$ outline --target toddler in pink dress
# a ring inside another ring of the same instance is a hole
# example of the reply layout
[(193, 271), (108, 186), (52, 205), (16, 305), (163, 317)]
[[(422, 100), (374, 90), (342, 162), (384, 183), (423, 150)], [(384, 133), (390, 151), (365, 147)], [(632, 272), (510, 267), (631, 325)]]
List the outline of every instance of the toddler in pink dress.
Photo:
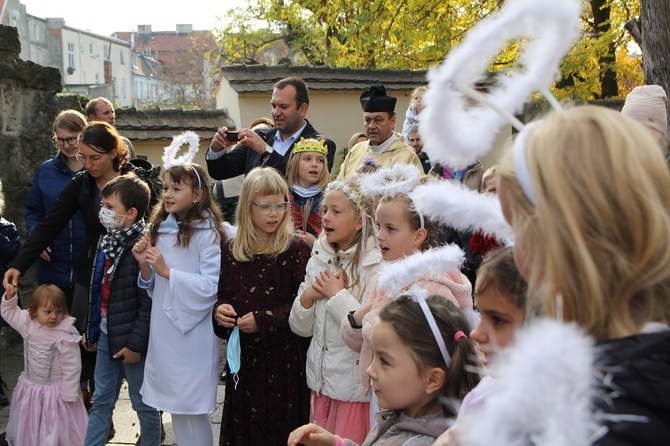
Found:
[(20, 376), (12, 396), (6, 437), (9, 445), (75, 446), (83, 444), (87, 425), (87, 415), (79, 388), (81, 365), (80, 353), (78, 344), (81, 338), (74, 325), (75, 318), (68, 316), (65, 295), (56, 285), (42, 285), (35, 290), (28, 310), (22, 310), (17, 306), (18, 296), (15, 286), (9, 285), (0, 305), (2, 317), (24, 338), (24, 371)]

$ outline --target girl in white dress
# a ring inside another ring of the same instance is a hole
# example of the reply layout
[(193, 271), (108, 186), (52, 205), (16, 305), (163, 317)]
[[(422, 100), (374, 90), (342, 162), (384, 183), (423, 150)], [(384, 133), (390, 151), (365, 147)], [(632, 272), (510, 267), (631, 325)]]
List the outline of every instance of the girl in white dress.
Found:
[(213, 445), (213, 434), (208, 415), (215, 410), (216, 394), (219, 376), (217, 372), (219, 343), (212, 329), (211, 312), (216, 302), (221, 253), (221, 242), (223, 234), (221, 213), (214, 203), (206, 172), (200, 166), (179, 160), (166, 160), (167, 155), (163, 157), (165, 168), (162, 201), (152, 215), (150, 233), (138, 241), (133, 250), (141, 269), (138, 284), (148, 290), (153, 302), (151, 316), (150, 335), (143, 383), (141, 393), (146, 404), (171, 414), (176, 441), (181, 445)]

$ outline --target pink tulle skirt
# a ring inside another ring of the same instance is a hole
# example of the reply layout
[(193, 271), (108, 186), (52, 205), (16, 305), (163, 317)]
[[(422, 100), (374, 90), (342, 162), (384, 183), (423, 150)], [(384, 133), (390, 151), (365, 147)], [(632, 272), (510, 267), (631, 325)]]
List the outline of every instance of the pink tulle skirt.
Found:
[(311, 391), (310, 421), (322, 427), (332, 433), (338, 435), (344, 439), (349, 439), (359, 444), (363, 443), (367, 435), (370, 428), (370, 404), (366, 402), (349, 402), (332, 399), (330, 397)]
[(34, 382), (22, 373), (12, 396), (9, 418), (6, 431), (6, 439), (10, 445), (22, 446), (26, 445), (55, 446), (78, 446), (83, 444), (87, 428), (88, 416), (81, 397), (76, 402), (66, 402), (60, 398), (62, 382), (44, 384)]

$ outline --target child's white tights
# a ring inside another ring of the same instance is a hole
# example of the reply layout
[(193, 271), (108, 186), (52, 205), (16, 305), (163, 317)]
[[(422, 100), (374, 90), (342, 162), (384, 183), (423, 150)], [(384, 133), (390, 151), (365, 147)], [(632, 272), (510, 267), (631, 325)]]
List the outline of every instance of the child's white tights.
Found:
[(191, 415), (178, 415), (172, 414), (172, 421), (175, 437), (178, 445), (209, 446), (213, 444), (213, 435), (211, 423), (207, 414)]

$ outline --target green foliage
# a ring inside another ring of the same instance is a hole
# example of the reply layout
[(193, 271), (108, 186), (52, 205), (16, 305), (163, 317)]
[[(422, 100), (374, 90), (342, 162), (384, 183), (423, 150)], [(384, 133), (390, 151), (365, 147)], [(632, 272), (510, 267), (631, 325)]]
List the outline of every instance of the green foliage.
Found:
[[(246, 7), (231, 10), (215, 35), (222, 49), (222, 63), (260, 63), (273, 64), (283, 60), (298, 65), (325, 65), (333, 67), (407, 69), (427, 69), (441, 62), (451, 47), (458, 43), (477, 21), (502, 7), (503, 0), (331, 0), (250, 0)], [(561, 70), (562, 80), (554, 91), (558, 97), (590, 99), (603, 96), (603, 86), (615, 76), (614, 89), (623, 88), (624, 95), (641, 75), (639, 63), (629, 60), (625, 51), (630, 39), (623, 26), (626, 21), (638, 15), (640, 0), (589, 0), (585, 5), (582, 23), (584, 35), (562, 62)], [(520, 46), (512, 41), (491, 66), (492, 71), (504, 70), (514, 64)]]

